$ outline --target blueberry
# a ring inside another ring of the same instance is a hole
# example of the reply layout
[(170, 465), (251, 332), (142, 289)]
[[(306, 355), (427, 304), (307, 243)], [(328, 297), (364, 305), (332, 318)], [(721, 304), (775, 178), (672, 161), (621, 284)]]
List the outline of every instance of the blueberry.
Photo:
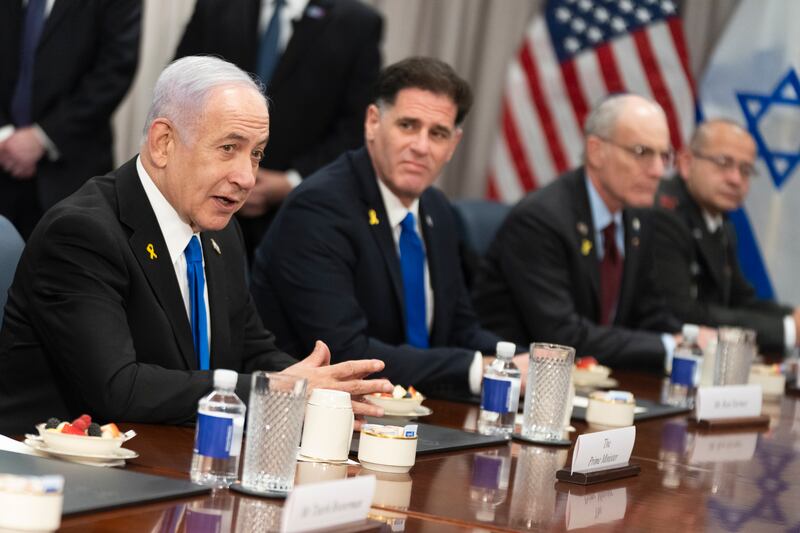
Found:
[(93, 436), (98, 437), (102, 436), (102, 431), (100, 426), (96, 423), (91, 423), (88, 427), (88, 428), (87, 432), (88, 436)]
[(60, 420), (54, 417), (49, 419), (48, 419), (45, 426), (46, 429), (52, 429), (57, 428), (60, 423)]

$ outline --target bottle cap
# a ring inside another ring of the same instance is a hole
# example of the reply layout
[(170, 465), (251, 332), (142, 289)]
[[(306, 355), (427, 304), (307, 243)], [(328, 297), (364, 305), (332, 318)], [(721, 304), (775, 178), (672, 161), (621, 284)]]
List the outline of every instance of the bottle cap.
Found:
[(515, 354), (516, 350), (516, 346), (514, 343), (501, 341), (496, 344), (496, 356), (503, 359), (511, 359)]
[(214, 372), (214, 387), (224, 389), (234, 389), (238, 380), (238, 374), (236, 371), (225, 369), (216, 369)]
[(699, 335), (699, 326), (695, 324), (690, 324), (688, 323), (683, 325), (682, 330), (682, 335), (686, 341), (691, 342), (696, 342)]

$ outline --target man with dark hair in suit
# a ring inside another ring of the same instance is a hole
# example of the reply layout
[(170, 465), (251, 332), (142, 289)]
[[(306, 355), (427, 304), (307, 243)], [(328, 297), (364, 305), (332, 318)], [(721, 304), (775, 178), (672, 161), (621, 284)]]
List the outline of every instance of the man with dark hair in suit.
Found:
[(656, 199), (659, 212), (656, 219), (655, 246), (659, 284), (672, 311), (682, 320), (714, 326), (727, 325), (754, 328), (757, 333), (757, 342), (762, 349), (776, 353), (796, 347), (798, 341), (797, 330), (800, 319), (800, 309), (757, 298), (754, 289), (745, 278), (738, 261), (735, 230), (726, 213), (741, 207), (748, 192), (751, 178), (755, 175), (756, 145), (750, 134), (738, 124), (728, 120), (718, 119), (705, 122), (698, 126), (688, 148), (682, 151), (677, 160), (678, 175), (662, 181)]
[(200, 54), (216, 55), (258, 75), (266, 87), (271, 104), (271, 143), (259, 170), (256, 185), (238, 215), (244, 234), (248, 255), (257, 246), (278, 205), (300, 181), (347, 150), (361, 146), (363, 142), (363, 117), (369, 101), (369, 92), (380, 68), (380, 42), (383, 24), (381, 16), (372, 8), (356, 0), (198, 0), (175, 57)]
[(615, 95), (602, 102), (586, 119), (584, 166), (568, 172), (541, 190), (531, 193), (517, 204), (500, 229), (479, 271), (474, 302), (484, 326), (515, 342), (552, 342), (575, 347), (578, 355), (592, 355), (602, 363), (614, 366), (659, 366), (665, 364), (677, 338), (667, 333), (677, 331), (681, 325), (668, 313), (653, 288), (651, 212), (642, 208), (650, 207), (660, 179), (671, 158), (667, 120), (659, 104), (635, 95)]
[[(454, 152), (462, 134), (461, 125), (473, 101), (469, 87), (446, 63), (430, 58), (410, 58), (385, 68), (378, 77), (375, 102), (368, 107), (365, 124), (366, 148), (348, 152), (304, 181), (287, 199), (256, 253), (251, 286), (260, 315), (275, 329), (280, 347), (289, 350), (305, 350), (318, 336), (330, 343), (336, 360), (378, 357), (386, 362), (385, 376), (398, 383), (413, 385), (428, 394), (479, 392), (483, 365), (481, 353), (494, 353), (498, 337), (480, 328), (469, 301), (459, 266), (457, 231), (451, 208), (443, 194), (431, 186)], [(526, 358), (516, 357), (525, 374)]]
[(26, 240), (44, 211), (79, 188), (89, 177), (113, 170), (111, 116), (129, 89), (137, 67), (141, 20), (141, 0), (101, 0), (90, 2), (78, 2), (67, 0), (6, 0), (0, 3), (0, 214), (9, 218)]
[[(240, 372), (237, 393), (246, 401), (249, 395), (250, 371), (259, 370), (282, 371), (309, 378), (309, 387), (340, 388), (355, 395), (392, 390), (388, 381), (360, 379), (383, 368), (381, 361), (369, 360), (328, 367), (330, 353), (324, 343), (316, 341), (311, 355), (299, 363), (275, 347), (274, 336), (263, 327), (246, 286), (241, 233), (232, 217), (255, 183), (255, 173), (268, 139), (269, 119), (264, 95), (248, 74), (216, 57), (186, 57), (168, 66), (157, 80), (140, 155), (108, 175), (90, 179), (82, 188), (47, 212), (26, 245), (11, 289), (0, 336), (0, 431), (21, 432), (50, 417), (72, 418), (86, 411), (99, 419), (181, 424), (194, 418), (198, 400), (212, 388), (212, 368), (228, 368)], [(355, 412), (377, 414), (373, 407), (354, 401)]]

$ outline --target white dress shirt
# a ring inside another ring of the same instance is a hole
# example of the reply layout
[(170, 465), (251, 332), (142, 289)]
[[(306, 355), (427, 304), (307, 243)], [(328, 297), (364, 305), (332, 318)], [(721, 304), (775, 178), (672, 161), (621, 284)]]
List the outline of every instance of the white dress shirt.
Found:
[[(187, 264), (184, 252), (193, 236), (197, 235), (202, 251), (202, 242), (199, 233), (194, 233), (190, 225), (183, 221), (152, 180), (142, 164), (140, 157), (137, 157), (136, 166), (138, 174), (146, 195), (154, 212), (163, 237), (167, 247), (167, 251), (174, 269), (188, 318), (191, 323), (190, 297), (187, 273)], [(211, 318), (209, 304), (207, 277), (204, 286), (204, 302), (206, 310), (207, 337), (209, 341), (209, 352), (210, 354), (211, 331)], [(164, 251), (155, 249), (155, 253), (160, 254)], [(204, 277), (205, 275), (205, 262), (203, 258)]]

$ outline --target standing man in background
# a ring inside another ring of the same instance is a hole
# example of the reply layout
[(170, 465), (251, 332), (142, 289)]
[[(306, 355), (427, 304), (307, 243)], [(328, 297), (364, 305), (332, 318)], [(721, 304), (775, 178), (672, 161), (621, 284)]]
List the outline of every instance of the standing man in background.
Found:
[(26, 240), (44, 211), (73, 192), (91, 176), (102, 174), (113, 169), (111, 116), (129, 89), (137, 67), (141, 20), (141, 0), (101, 0), (90, 2), (59, 0), (6, 0), (0, 3), (0, 215), (7, 216)]
[(380, 44), (383, 23), (380, 15), (373, 9), (355, 0), (199, 0), (176, 52), (176, 57), (199, 54), (217, 55), (260, 77), (270, 101), (271, 143), (257, 176), (257, 183), (239, 214), (248, 253), (251, 257), (278, 205), (301, 180), (345, 151), (363, 144), (363, 118), (369, 99), (369, 92), (380, 68)]

